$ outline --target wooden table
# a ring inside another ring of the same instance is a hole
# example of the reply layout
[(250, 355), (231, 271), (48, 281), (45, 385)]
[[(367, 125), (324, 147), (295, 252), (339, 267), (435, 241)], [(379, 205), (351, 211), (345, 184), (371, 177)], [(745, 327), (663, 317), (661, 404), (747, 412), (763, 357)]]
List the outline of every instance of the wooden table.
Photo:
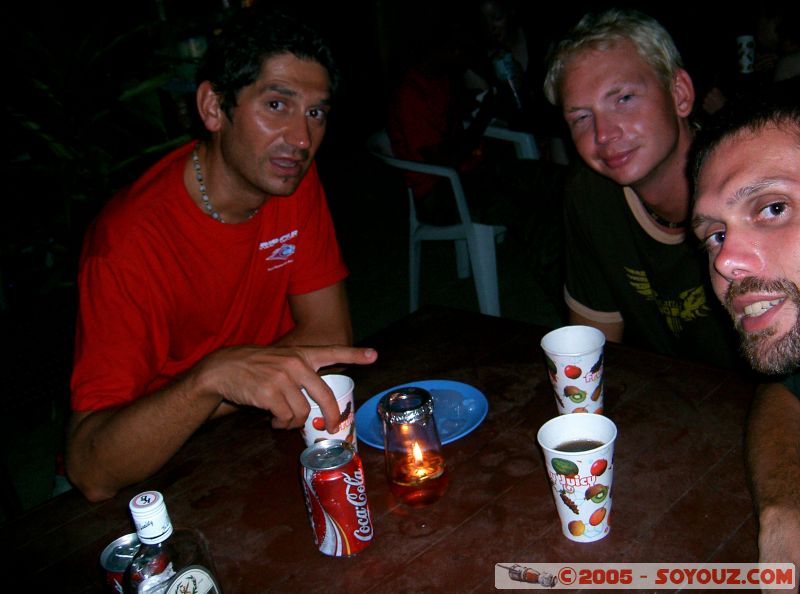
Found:
[(254, 410), (228, 416), (203, 427), (160, 473), (104, 503), (90, 504), (74, 491), (58, 497), (3, 527), (3, 540), (11, 545), (13, 574), (31, 583), (70, 593), (102, 591), (97, 558), (106, 544), (133, 529), (126, 504), (133, 495), (148, 488), (163, 491), (174, 524), (198, 527), (209, 540), (225, 593), (282, 592), (494, 592), (495, 563), (610, 563), (757, 562), (756, 528), (744, 472), (741, 435), (753, 387), (746, 377), (609, 343), (605, 349), (606, 414), (616, 422), (619, 433), (615, 450), (613, 528), (607, 538), (592, 544), (573, 543), (562, 535), (536, 435), (541, 424), (557, 413), (539, 342), (545, 329), (507, 320), (449, 309), (426, 309), (363, 341), (381, 353), (377, 364), (345, 371), (355, 379), (357, 404), (392, 386), (429, 379), (448, 379), (472, 384), (485, 394), (491, 406), (485, 421), (473, 433), (444, 447), (452, 478), (444, 498), (429, 507), (411, 509), (394, 504), (385, 481), (383, 451), (360, 445), (376, 537), (370, 546), (354, 558), (329, 558), (316, 551), (298, 477), (298, 458), (304, 446), (299, 432), (272, 431), (268, 414)]

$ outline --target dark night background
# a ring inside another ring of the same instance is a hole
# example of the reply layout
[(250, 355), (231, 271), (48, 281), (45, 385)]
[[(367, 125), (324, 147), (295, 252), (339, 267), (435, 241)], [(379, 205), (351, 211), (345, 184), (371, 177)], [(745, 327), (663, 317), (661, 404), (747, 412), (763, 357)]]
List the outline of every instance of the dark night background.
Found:
[[(190, 94), (179, 95), (180, 63), (176, 64), (174, 47), (183, 39), (209, 33), (223, 14), (222, 1), (159, 0), (111, 2), (45, 2), (13, 4), (6, 20), (6, 82), (4, 179), (7, 194), (2, 222), (2, 289), (0, 307), (4, 311), (32, 306), (37, 298), (71, 285), (77, 250), (85, 225), (112, 192), (131, 180), (188, 132), (193, 110)], [(295, 11), (321, 31), (333, 48), (343, 70), (344, 86), (319, 157), (320, 168), (342, 172), (349, 151), (360, 150), (367, 134), (381, 126), (387, 88), (435, 20), (477, 17), (477, 3), (451, 0), (364, 0), (350, 3), (310, 1), (298, 3)], [(699, 89), (722, 64), (735, 65), (734, 37), (748, 28), (748, 15), (719, 14), (691, 3), (649, 6), (629, 2), (615, 4), (634, 6), (653, 14), (672, 32)], [(600, 10), (605, 4), (575, 1), (559, 9), (523, 4), (522, 16), (541, 37), (543, 47), (589, 10)], [(335, 209), (337, 197), (332, 186), (329, 197)]]
[[(75, 274), (81, 241), (87, 224), (115, 190), (128, 183), (172, 147), (188, 140), (193, 128), (191, 86), (184, 77), (192, 62), (178, 60), (175, 49), (181, 40), (210, 33), (224, 14), (223, 2), (207, 0), (120, 0), (113, 2), (45, 0), (7, 5), (4, 18), (4, 74), (3, 212), (0, 221), (0, 326), (3, 338), (4, 409), (10, 416), (36, 406), (47, 408), (56, 427), (66, 413), (75, 310)], [(344, 84), (317, 160), (339, 234), (358, 228), (350, 221), (381, 225), (360, 212), (370, 198), (353, 199), (369, 182), (364, 145), (367, 135), (383, 126), (386, 94), (393, 80), (438, 19), (478, 18), (476, 0), (364, 0), (345, 3), (313, 0), (296, 3), (294, 10), (327, 37), (343, 72)], [(544, 47), (577, 21), (584, 12), (616, 5), (640, 8), (658, 18), (673, 35), (699, 92), (710, 83), (713, 72), (730, 72), (736, 67), (735, 36), (751, 31), (756, 15), (730, 11), (724, 14), (695, 3), (552, 3), (522, 3), (522, 16)], [(379, 266), (381, 253), (371, 255)], [(3, 441), (4, 466), (8, 444)]]

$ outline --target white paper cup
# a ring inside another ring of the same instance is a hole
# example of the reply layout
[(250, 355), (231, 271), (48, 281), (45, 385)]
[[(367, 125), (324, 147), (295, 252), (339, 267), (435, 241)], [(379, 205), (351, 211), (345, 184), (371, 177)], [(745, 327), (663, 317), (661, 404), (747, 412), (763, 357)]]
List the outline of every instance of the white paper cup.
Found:
[[(576, 542), (592, 542), (604, 538), (610, 531), (609, 519), (611, 513), (614, 460), (614, 444), (617, 433), (616, 425), (604, 415), (561, 415), (546, 422), (538, 431), (537, 440), (543, 451), (546, 468), (551, 485), (564, 536)], [(589, 440), (601, 444), (590, 449), (574, 452), (559, 449), (572, 442)]]
[(325, 439), (340, 439), (349, 442), (357, 449), (356, 431), (354, 411), (354, 382), (349, 376), (331, 374), (322, 376), (323, 381), (330, 387), (336, 398), (340, 413), (340, 417), (337, 431), (332, 434), (325, 429), (325, 421), (320, 408), (316, 402), (309, 397), (306, 391), (302, 390), (312, 408), (301, 431), (307, 447)]
[(578, 413), (603, 413), (603, 356), (605, 337), (602, 331), (590, 326), (572, 325), (559, 328), (548, 333), (541, 339), (541, 346), (545, 354), (546, 362), (559, 414)]

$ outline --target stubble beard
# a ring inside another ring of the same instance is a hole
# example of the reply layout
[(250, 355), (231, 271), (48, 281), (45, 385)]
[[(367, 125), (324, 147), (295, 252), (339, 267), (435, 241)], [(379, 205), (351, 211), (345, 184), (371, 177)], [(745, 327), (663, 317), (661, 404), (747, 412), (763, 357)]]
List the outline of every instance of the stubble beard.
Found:
[(758, 291), (774, 293), (783, 293), (795, 306), (796, 316), (794, 325), (782, 337), (770, 341), (777, 331), (773, 326), (757, 332), (746, 333), (742, 328), (742, 324), (734, 317), (736, 329), (741, 337), (741, 351), (754, 369), (762, 373), (773, 375), (785, 374), (794, 371), (800, 364), (800, 291), (794, 283), (785, 278), (768, 281), (754, 277), (749, 277), (730, 285), (726, 294), (725, 306), (733, 317), (731, 302), (735, 297), (751, 292)]

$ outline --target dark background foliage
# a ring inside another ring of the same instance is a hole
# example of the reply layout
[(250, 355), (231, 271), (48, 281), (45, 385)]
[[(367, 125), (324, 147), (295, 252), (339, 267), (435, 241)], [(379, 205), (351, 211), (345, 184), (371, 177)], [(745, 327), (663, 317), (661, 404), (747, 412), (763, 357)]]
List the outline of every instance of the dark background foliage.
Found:
[[(0, 312), (37, 305), (40, 298), (72, 291), (81, 241), (86, 225), (114, 192), (133, 179), (170, 148), (188, 139), (192, 131), (194, 108), (191, 93), (192, 59), (181, 52), (186, 40), (210, 34), (226, 15), (239, 7), (236, 2), (201, 0), (125, 0), (114, 2), (45, 0), (35, 3), (14, 3), (8, 10), (5, 27), (7, 89), (2, 114), (6, 140), (3, 144), (3, 178), (6, 183), (3, 215), (0, 219)], [(294, 11), (319, 29), (329, 41), (342, 67), (345, 82), (319, 160), (321, 169), (338, 169), (337, 159), (360, 147), (366, 134), (381, 125), (386, 91), (420, 40), (430, 32), (430, 24), (442, 19), (476, 19), (478, 2), (447, 0), (361, 0), (351, 3), (309, 1), (281, 9)], [(659, 18), (673, 33), (691, 71), (702, 74), (704, 66), (719, 60), (737, 29), (729, 17), (688, 4), (657, 8), (637, 6)], [(577, 3), (565, 8), (520, 3), (523, 18), (542, 36), (553, 40), (587, 10), (602, 9), (595, 3)], [(337, 180), (331, 175), (329, 198), (336, 209)]]

